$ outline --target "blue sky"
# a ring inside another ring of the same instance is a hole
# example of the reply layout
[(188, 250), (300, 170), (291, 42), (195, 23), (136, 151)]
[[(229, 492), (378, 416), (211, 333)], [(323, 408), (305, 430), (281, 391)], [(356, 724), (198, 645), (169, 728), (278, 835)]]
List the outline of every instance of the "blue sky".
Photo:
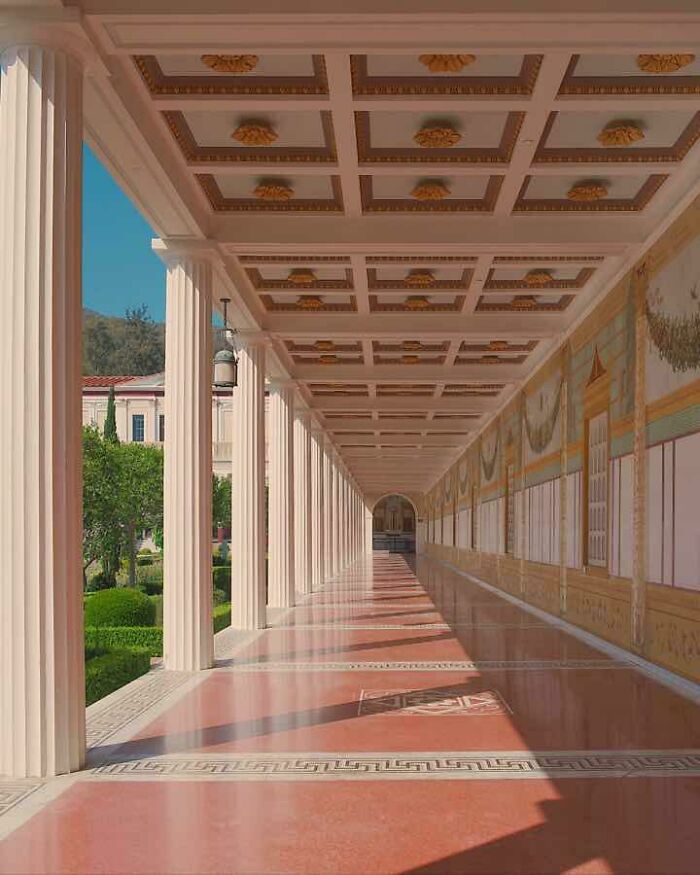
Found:
[(107, 315), (124, 315), (126, 308), (147, 304), (152, 318), (158, 321), (164, 321), (165, 293), (165, 269), (163, 263), (151, 251), (152, 230), (89, 148), (84, 146), (83, 192), (83, 303), (85, 307)]

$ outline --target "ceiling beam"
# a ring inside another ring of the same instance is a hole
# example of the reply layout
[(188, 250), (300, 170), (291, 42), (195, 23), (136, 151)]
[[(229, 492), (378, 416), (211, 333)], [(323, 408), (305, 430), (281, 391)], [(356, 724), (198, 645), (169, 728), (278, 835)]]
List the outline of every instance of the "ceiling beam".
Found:
[(456, 364), (447, 369), (444, 365), (426, 364), (398, 365), (378, 365), (367, 367), (357, 364), (338, 364), (334, 365), (296, 365), (293, 374), (294, 379), (305, 381), (361, 383), (373, 382), (408, 383), (418, 383), (427, 381), (448, 380), (455, 382), (464, 381), (479, 383), (509, 383), (518, 382), (526, 376), (527, 371), (524, 365), (512, 364)]

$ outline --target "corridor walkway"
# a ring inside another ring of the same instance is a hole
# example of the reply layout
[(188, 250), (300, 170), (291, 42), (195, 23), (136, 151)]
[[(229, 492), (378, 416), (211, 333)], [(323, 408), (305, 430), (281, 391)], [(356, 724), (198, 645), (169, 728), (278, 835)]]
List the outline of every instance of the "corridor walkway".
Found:
[[(377, 554), (351, 567), (336, 582), (279, 618), (278, 623), (229, 653), (225, 634), (219, 642), (220, 659), (215, 670), (180, 679), (150, 711), (92, 749), (90, 770), (46, 784), (7, 815), (18, 823), (0, 846), (0, 872), (5, 873), (578, 873), (691, 873), (699, 870), (697, 827), (700, 817), (700, 708), (622, 661), (615, 660), (436, 562), (420, 558), (415, 565), (399, 555)], [(33, 817), (20, 816), (22, 806), (32, 806)]]

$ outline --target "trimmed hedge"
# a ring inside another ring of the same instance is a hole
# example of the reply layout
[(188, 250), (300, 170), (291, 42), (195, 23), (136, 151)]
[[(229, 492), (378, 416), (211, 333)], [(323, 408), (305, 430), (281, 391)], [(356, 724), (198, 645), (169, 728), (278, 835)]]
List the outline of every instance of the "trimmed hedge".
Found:
[(85, 646), (89, 649), (101, 650), (144, 649), (152, 656), (162, 656), (163, 650), (163, 628), (154, 626), (148, 627), (105, 627), (85, 626)]
[(85, 601), (85, 626), (153, 626), (155, 619), (155, 606), (147, 595), (137, 590), (128, 588), (113, 588), (94, 593), (90, 598)]
[(88, 660), (85, 667), (86, 701), (88, 705), (95, 702), (140, 676), (148, 672), (150, 668), (150, 656), (146, 648), (131, 650), (115, 650)]
[(136, 583), (141, 588), (149, 595), (154, 595), (161, 594), (163, 590), (163, 568), (162, 564), (153, 564), (136, 567)]
[(219, 605), (213, 609), (213, 631), (216, 633), (231, 625), (231, 603)]
[(214, 566), (212, 570), (213, 582), (213, 588), (221, 590), (226, 594), (227, 601), (231, 599), (231, 565), (223, 565), (221, 566)]

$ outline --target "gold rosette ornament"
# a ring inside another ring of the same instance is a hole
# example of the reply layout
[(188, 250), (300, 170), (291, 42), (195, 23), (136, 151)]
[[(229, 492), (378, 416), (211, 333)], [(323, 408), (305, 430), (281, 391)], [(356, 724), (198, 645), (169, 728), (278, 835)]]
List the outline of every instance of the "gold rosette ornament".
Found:
[(332, 351), (335, 347), (334, 342), (326, 340), (319, 340), (314, 343), (315, 349), (319, 351)]
[(435, 284), (436, 281), (434, 275), (429, 270), (415, 270), (409, 272), (405, 278), (404, 283), (409, 286), (416, 287), (429, 287)]
[(508, 342), (503, 340), (491, 340), (488, 346), (490, 350), (495, 351), (503, 351), (508, 350), (509, 346)]
[(420, 201), (435, 201), (442, 200), (450, 194), (450, 189), (440, 180), (426, 181), (417, 184), (411, 193), (412, 197)]
[(409, 340), (402, 343), (402, 348), (406, 350), (413, 351), (417, 351), (422, 349), (422, 344), (418, 341), (413, 341)]
[(419, 295), (413, 295), (406, 298), (405, 303), (406, 308), (410, 310), (422, 310), (427, 309), (430, 305), (430, 301), (428, 297)]
[(511, 308), (518, 310), (529, 310), (534, 309), (537, 305), (537, 301), (534, 296), (526, 295), (514, 297), (511, 303)]
[(567, 194), (567, 198), (572, 201), (579, 202), (591, 202), (600, 200), (606, 197), (608, 193), (608, 189), (603, 183), (594, 181), (588, 181), (575, 184), (569, 190)]
[(297, 300), (297, 306), (302, 309), (309, 310), (317, 310), (323, 308), (323, 300), (320, 296), (306, 295), (301, 295)]
[(322, 364), (326, 365), (333, 364), (338, 362), (338, 357), (333, 354), (325, 354), (320, 356), (319, 361)]
[(316, 281), (316, 276), (312, 270), (305, 268), (298, 268), (290, 271), (287, 278), (287, 281), (295, 285), (305, 285), (310, 284)]
[(605, 147), (627, 147), (634, 143), (644, 139), (645, 135), (640, 125), (635, 122), (629, 121), (614, 121), (607, 125), (597, 136), (598, 142)]
[(232, 138), (246, 146), (269, 146), (278, 139), (278, 134), (268, 123), (255, 121), (257, 122), (242, 122), (231, 135)]
[(259, 56), (252, 54), (235, 55), (221, 54), (205, 54), (201, 56), (201, 61), (212, 70), (218, 73), (248, 73), (255, 69), (259, 61)]
[(293, 196), (294, 192), (293, 188), (283, 183), (264, 182), (257, 185), (253, 192), (254, 196), (260, 200), (281, 202), (290, 200)]
[(402, 355), (401, 358), (402, 363), (407, 364), (416, 364), (420, 362), (419, 356), (415, 355)]
[(453, 127), (446, 124), (439, 125), (427, 125), (416, 132), (413, 138), (415, 143), (422, 148), (449, 148), (455, 146), (462, 138), (460, 133)]
[(673, 73), (691, 64), (695, 61), (695, 55), (691, 53), (684, 53), (682, 54), (639, 54), (637, 57), (637, 66), (644, 72), (655, 74)]
[(544, 270), (532, 270), (525, 275), (524, 280), (525, 285), (529, 287), (540, 287), (548, 285), (552, 281), (553, 277), (550, 271)]
[(430, 72), (437, 73), (456, 73), (475, 62), (476, 56), (472, 54), (420, 54), (419, 60)]

